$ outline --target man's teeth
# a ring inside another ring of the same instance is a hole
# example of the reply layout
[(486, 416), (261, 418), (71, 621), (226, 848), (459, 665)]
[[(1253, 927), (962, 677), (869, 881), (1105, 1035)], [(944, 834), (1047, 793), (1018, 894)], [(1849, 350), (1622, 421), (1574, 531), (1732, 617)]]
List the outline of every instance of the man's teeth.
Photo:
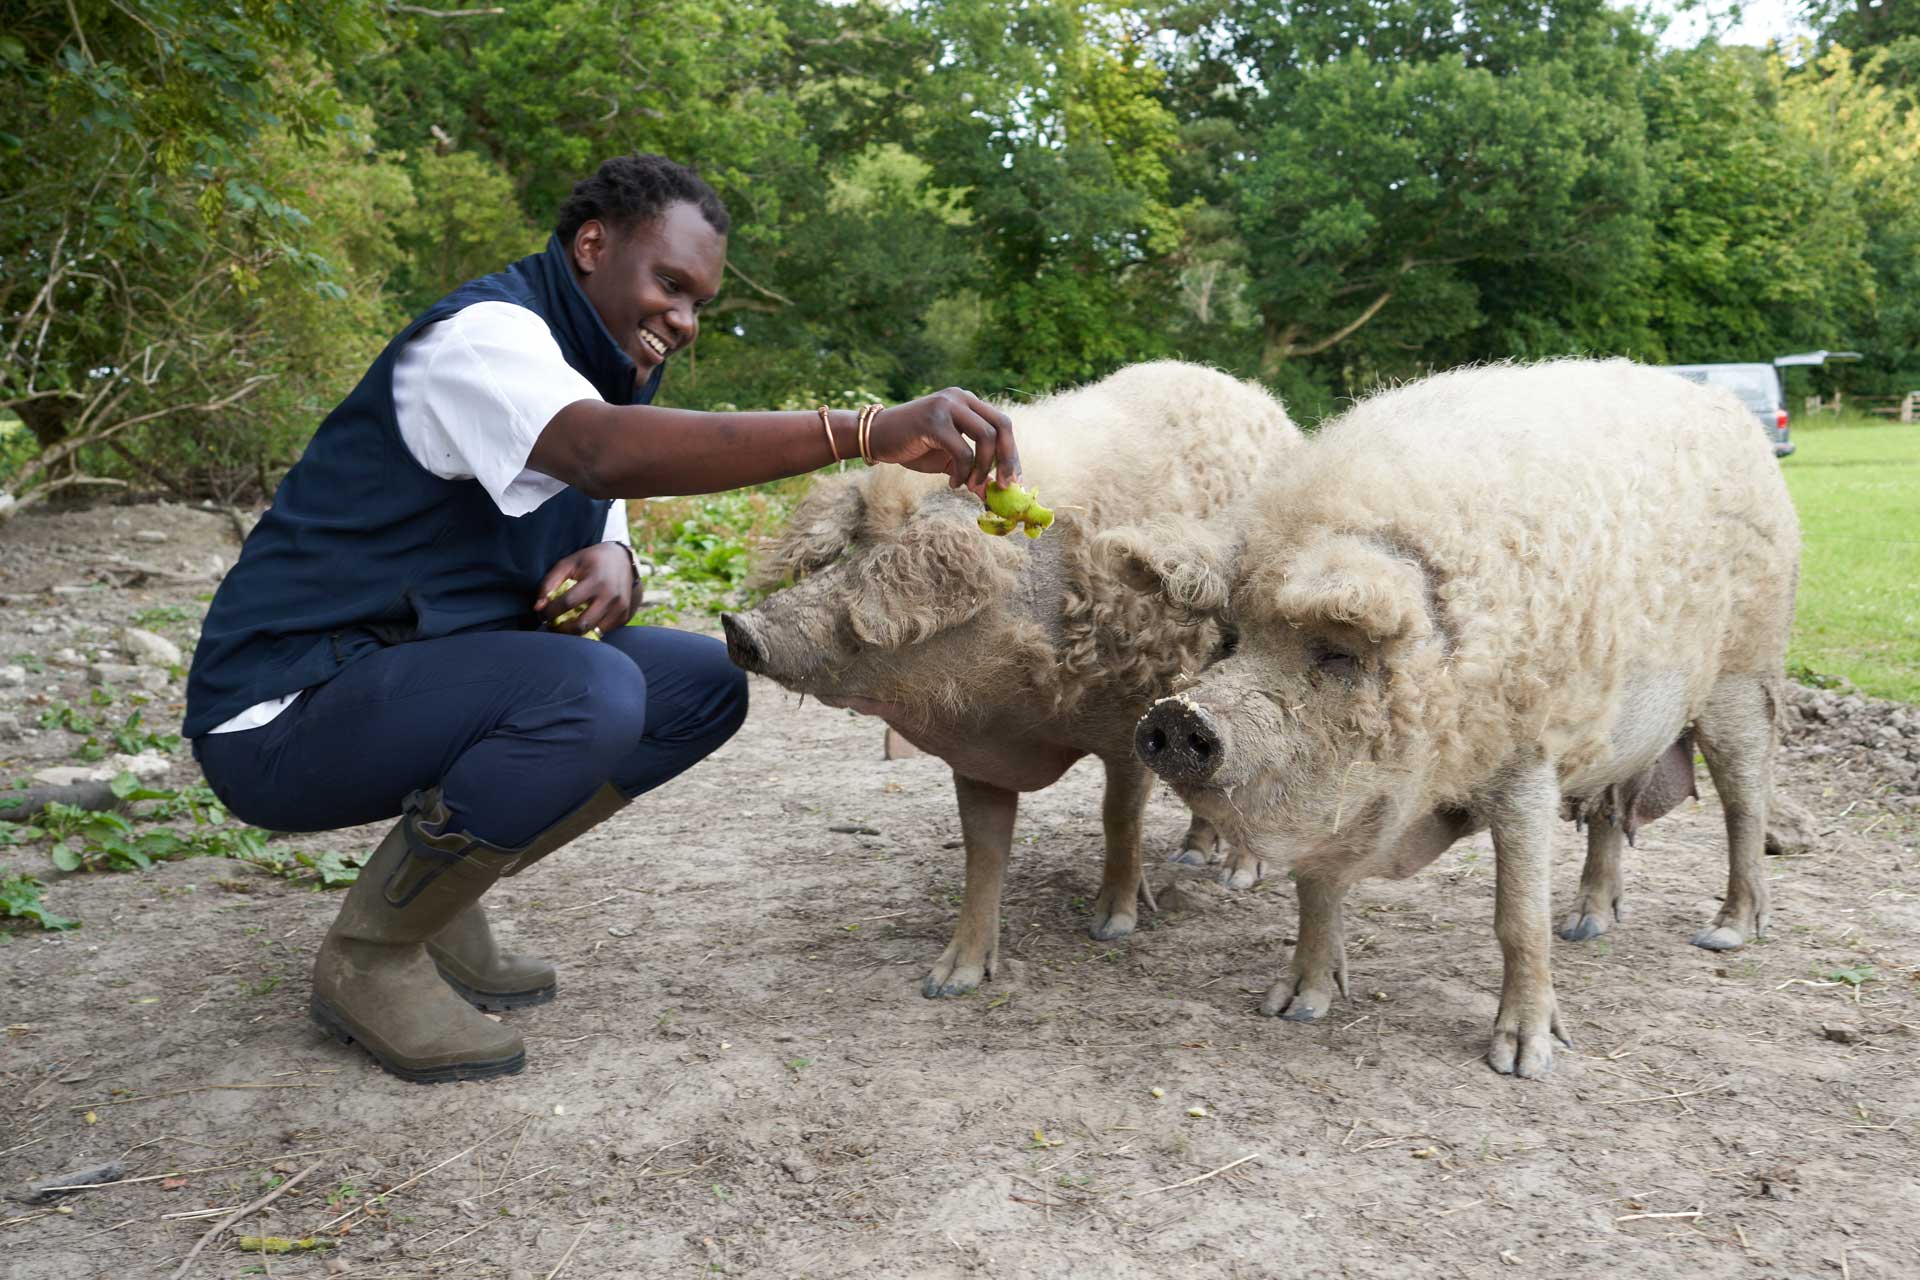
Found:
[(670, 353), (667, 344), (650, 331), (643, 328), (638, 331), (643, 342), (657, 354), (663, 357)]

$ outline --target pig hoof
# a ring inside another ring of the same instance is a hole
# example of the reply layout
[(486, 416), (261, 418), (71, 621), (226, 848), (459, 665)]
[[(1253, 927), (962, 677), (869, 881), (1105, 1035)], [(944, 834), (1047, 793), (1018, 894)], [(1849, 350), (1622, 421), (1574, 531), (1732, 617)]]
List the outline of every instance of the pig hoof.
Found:
[(1274, 984), (1267, 993), (1261, 1007), (1262, 1015), (1298, 1022), (1310, 1022), (1323, 1016), (1332, 1005), (1334, 986), (1331, 977), (1316, 981), (1289, 974)]
[(961, 969), (945, 975), (937, 968), (929, 972), (923, 982), (923, 995), (929, 999), (958, 997), (971, 994), (984, 979), (984, 975), (977, 967), (970, 972)]
[(1570, 1048), (1572, 1042), (1562, 1031), (1555, 1011), (1548, 1012), (1544, 1018), (1536, 1015), (1522, 1016), (1509, 1015), (1503, 1010), (1497, 1018), (1493, 1036), (1486, 1056), (1489, 1063), (1497, 1072), (1529, 1079), (1542, 1078), (1553, 1069), (1553, 1040), (1558, 1039)]
[(1737, 949), (1743, 946), (1748, 940), (1744, 933), (1737, 927), (1725, 925), (1717, 925), (1702, 930), (1692, 938), (1692, 945), (1708, 950), (1721, 951)]
[(1266, 869), (1263, 860), (1236, 849), (1227, 859), (1218, 874), (1219, 883), (1235, 889), (1250, 888), (1264, 877)]
[(1556, 932), (1561, 939), (1572, 942), (1586, 941), (1604, 934), (1609, 930), (1611, 922), (1605, 917), (1589, 913), (1583, 914), (1577, 911), (1568, 915)]
[(956, 944), (948, 947), (923, 980), (922, 993), (927, 999), (950, 998), (970, 994), (992, 974), (993, 960), (967, 962), (962, 960)]
[(1206, 853), (1190, 846), (1182, 849), (1168, 858), (1171, 863), (1195, 866), (1208, 866), (1210, 861)]
[(1717, 915), (1712, 924), (1695, 935), (1692, 941), (1694, 945), (1708, 950), (1721, 951), (1736, 949), (1760, 937), (1764, 932), (1767, 921), (1767, 914), (1764, 908), (1758, 911), (1723, 908)]
[(1134, 931), (1137, 921), (1136, 890), (1131, 890), (1119, 895), (1104, 890), (1095, 901), (1093, 912), (1093, 922), (1089, 930), (1092, 937), (1103, 941), (1121, 938), (1129, 935)]

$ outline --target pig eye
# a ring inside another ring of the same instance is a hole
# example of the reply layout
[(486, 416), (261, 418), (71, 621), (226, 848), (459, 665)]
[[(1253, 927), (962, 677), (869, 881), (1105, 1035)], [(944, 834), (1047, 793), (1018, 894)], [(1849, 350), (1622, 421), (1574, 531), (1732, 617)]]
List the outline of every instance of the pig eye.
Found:
[(1220, 626), (1220, 633), (1216, 655), (1216, 661), (1233, 656), (1239, 647), (1240, 636), (1237, 627), (1223, 622)]
[(1322, 648), (1316, 650), (1314, 654), (1315, 667), (1318, 671), (1345, 679), (1351, 679), (1359, 673), (1359, 661), (1354, 655), (1337, 650)]

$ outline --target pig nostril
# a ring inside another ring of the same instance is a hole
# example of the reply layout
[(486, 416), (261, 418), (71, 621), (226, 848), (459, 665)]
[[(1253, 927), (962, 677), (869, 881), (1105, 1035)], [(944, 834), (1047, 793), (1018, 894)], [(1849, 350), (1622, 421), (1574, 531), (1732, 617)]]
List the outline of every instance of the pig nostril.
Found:
[(1191, 733), (1188, 737), (1187, 744), (1196, 756), (1204, 760), (1210, 756), (1214, 746), (1212, 741), (1198, 733)]
[(1168, 744), (1167, 737), (1162, 729), (1155, 727), (1148, 734), (1145, 741), (1146, 752), (1150, 755), (1157, 755), (1164, 751)]

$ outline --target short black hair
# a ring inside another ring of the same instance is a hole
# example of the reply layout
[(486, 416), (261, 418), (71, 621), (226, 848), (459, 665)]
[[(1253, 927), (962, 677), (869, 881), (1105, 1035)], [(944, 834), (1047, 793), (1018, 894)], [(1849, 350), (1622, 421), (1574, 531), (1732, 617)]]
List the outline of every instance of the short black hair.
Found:
[(671, 204), (693, 203), (716, 232), (723, 235), (730, 229), (730, 216), (715, 190), (691, 169), (657, 154), (639, 153), (606, 159), (593, 175), (578, 182), (558, 213), (556, 233), (562, 244), (570, 247), (581, 225), (597, 218), (624, 231), (659, 217)]

